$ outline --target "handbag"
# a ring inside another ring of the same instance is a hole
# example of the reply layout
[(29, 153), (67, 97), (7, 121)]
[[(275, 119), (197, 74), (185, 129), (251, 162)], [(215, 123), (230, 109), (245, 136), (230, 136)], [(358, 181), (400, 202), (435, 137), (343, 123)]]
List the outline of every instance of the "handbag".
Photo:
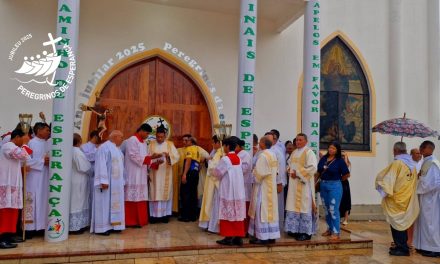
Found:
[(316, 192), (320, 192), (320, 187), (321, 177), (321, 173), (317, 172), (316, 172), (314, 176), (315, 192), (316, 194)]
[(326, 163), (326, 165), (324, 165), (324, 169), (321, 173), (317, 172), (316, 172), (314, 176), (315, 182), (315, 192), (320, 192), (320, 188), (321, 176), (335, 160), (335, 157), (330, 163)]

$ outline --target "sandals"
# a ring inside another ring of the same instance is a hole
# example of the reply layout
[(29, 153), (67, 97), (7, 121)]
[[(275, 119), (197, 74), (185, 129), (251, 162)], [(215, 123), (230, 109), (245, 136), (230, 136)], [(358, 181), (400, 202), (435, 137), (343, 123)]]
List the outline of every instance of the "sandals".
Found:
[(332, 234), (329, 238), (330, 241), (339, 241), (340, 240), (340, 236), (338, 235), (336, 235)]
[(321, 235), (325, 237), (333, 235), (332, 234), (328, 229), (327, 231), (321, 234)]

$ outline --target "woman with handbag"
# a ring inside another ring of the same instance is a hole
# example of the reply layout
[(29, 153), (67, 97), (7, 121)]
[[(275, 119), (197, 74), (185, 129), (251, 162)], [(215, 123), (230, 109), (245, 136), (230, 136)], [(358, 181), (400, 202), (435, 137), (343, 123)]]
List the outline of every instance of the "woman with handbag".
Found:
[(342, 197), (342, 185), (341, 180), (347, 179), (349, 176), (349, 170), (341, 154), (341, 147), (339, 143), (334, 142), (329, 145), (327, 154), (321, 158), (318, 165), (318, 169), (320, 184), (320, 193), (324, 207), (326, 222), (328, 227), (327, 231), (322, 234), (324, 236), (329, 236), (331, 240), (339, 240), (340, 236), (340, 215), (339, 208)]

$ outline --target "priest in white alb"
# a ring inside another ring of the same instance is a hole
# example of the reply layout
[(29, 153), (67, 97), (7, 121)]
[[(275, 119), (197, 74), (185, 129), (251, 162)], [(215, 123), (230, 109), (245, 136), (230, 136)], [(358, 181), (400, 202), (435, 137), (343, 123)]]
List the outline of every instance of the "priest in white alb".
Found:
[(212, 233), (219, 233), (219, 182), (217, 178), (213, 176), (214, 171), (223, 155), (223, 151), (221, 147), (221, 142), (215, 134), (212, 138), (213, 142), (213, 149), (210, 154), (210, 158), (208, 164), (207, 176), (206, 178), (201, 207), (199, 221), (199, 227), (200, 227)]
[(282, 229), (284, 224), (284, 213), (285, 209), (284, 200), (284, 186), (286, 185), (287, 181), (285, 173), (281, 173), (286, 170), (285, 162), (282, 161), (285, 160), (285, 153), (282, 149), (278, 147), (278, 141), (275, 133), (273, 131), (265, 133), (265, 137), (272, 142), (272, 146), (270, 150), (276, 157), (278, 162), (277, 179), (276, 178), (277, 184), (278, 207), (279, 217), (278, 215), (280, 229)]
[(86, 156), (80, 148), (82, 141), (80, 134), (75, 133), (73, 136), (73, 148), (71, 186), (70, 212), (69, 219), (69, 232), (76, 234), (83, 233), (86, 227), (88, 227), (90, 223), (90, 205), (89, 201), (90, 197), (90, 184), (89, 186), (90, 171), (92, 167)]
[(145, 141), (152, 130), (151, 126), (145, 122), (137, 129), (136, 133), (125, 141), (125, 173), (126, 178), (125, 193), (125, 219), (127, 227), (134, 227), (139, 228), (148, 224), (148, 167), (151, 163), (152, 156), (148, 155), (148, 147)]
[(426, 257), (440, 257), (440, 163), (433, 155), (435, 147), (434, 143), (430, 141), (424, 141), (420, 147), (420, 153), (424, 156), (424, 161), (422, 165), (419, 180), (417, 187), (417, 194), (419, 195), (420, 213), (414, 225), (414, 246), (419, 253)]
[(99, 141), (99, 132), (96, 130), (95, 130), (91, 132), (89, 136), (89, 141), (80, 147), (87, 159), (92, 165), (93, 167), (95, 160), (95, 158)]
[(27, 164), (30, 168), (26, 180), (26, 196), (25, 210), (24, 210), (27, 235), (30, 238), (34, 233), (28, 231), (40, 231), (37, 235), (42, 235), (47, 226), (48, 212), (49, 173), (49, 154), (50, 148), (48, 140), (50, 133), (49, 125), (39, 122), (35, 124), (33, 129), (35, 137), (30, 140), (29, 147), (33, 152), (27, 162)]
[(108, 236), (111, 231), (118, 232), (125, 229), (124, 202), (124, 157), (119, 148), (123, 139), (123, 135), (121, 131), (115, 130), (109, 134), (109, 139), (98, 148), (95, 161), (95, 178), (93, 202), (91, 227), (90, 232), (96, 234)]
[(223, 142), (224, 153), (228, 153), (221, 159), (214, 171), (214, 176), (220, 181), (219, 190), (220, 204), (219, 208), (220, 230), (220, 235), (225, 237), (224, 239), (216, 241), (219, 244), (232, 246), (233, 245), (241, 246), (243, 242), (242, 238), (245, 237), (246, 232), (245, 228), (246, 208), (244, 184), (243, 174), (240, 159), (235, 152), (237, 141), (231, 138), (227, 138)]
[(276, 239), (280, 238), (280, 231), (278, 219), (278, 204), (277, 185), (276, 180), (278, 168), (278, 162), (275, 155), (269, 150), (272, 145), (272, 141), (266, 137), (262, 137), (259, 144), (262, 152), (259, 156), (253, 174), (255, 178), (251, 203), (249, 210), (250, 222), (248, 232), (254, 238), (250, 240), (250, 244), (274, 244)]
[(158, 127), (156, 131), (156, 140), (152, 141), (149, 146), (149, 152), (156, 156), (160, 156), (155, 160), (162, 160), (155, 166), (151, 166), (149, 178), (150, 179), (149, 190), (149, 209), (151, 218), (149, 222), (154, 223), (159, 222), (168, 223), (169, 218), (172, 214), (173, 190), (173, 165), (179, 161), (179, 155), (173, 143), (173, 142), (166, 140), (166, 135), (167, 131), (163, 127)]
[(315, 154), (311, 149), (307, 147), (307, 136), (301, 133), (296, 136), (296, 142), (297, 148), (291, 155), (289, 169), (289, 174), (290, 178), (289, 182), (288, 193), (286, 201), (286, 215), (284, 231), (299, 241), (310, 240), (312, 235), (316, 232), (315, 219), (317, 207), (315, 203), (315, 194), (314, 175), (317, 170), (317, 159)]
[(93, 194), (94, 186), (94, 170), (95, 158), (99, 142), (100, 142), (99, 133), (97, 130), (95, 130), (89, 133), (89, 141), (80, 147), (87, 159), (90, 163), (91, 164), (91, 168), (88, 173), (89, 175), (89, 209), (93, 208), (92, 207)]
[(244, 182), (246, 201), (246, 212), (245, 229), (246, 233), (249, 227), (249, 219), (248, 212), (250, 204), (251, 199), (253, 179), (252, 170), (252, 156), (244, 149), (245, 145), (245, 141), (240, 139), (236, 137), (234, 137), (237, 141), (237, 146), (235, 150), (236, 153), (240, 159), (243, 172)]
[(280, 230), (282, 230), (285, 222), (284, 218), (285, 210), (285, 199), (287, 194), (284, 193), (285, 188), (287, 185), (288, 179), (287, 181), (286, 166), (286, 149), (284, 144), (280, 140), (280, 132), (276, 129), (272, 129), (270, 132), (272, 133), (273, 137), (272, 149), (275, 150), (278, 163), (277, 182), (278, 202), (279, 218), (279, 222)]
[(27, 160), (31, 151), (25, 144), (29, 141), (29, 137), (23, 133), (21, 129), (15, 129), (11, 134), (11, 140), (2, 146), (0, 152), (0, 249), (14, 248), (18, 246), (14, 242), (23, 242), (21, 241), (15, 241), (12, 236), (16, 231), (19, 214), (19, 210), (23, 208), (22, 189), (23, 185), (21, 168), (23, 162)]

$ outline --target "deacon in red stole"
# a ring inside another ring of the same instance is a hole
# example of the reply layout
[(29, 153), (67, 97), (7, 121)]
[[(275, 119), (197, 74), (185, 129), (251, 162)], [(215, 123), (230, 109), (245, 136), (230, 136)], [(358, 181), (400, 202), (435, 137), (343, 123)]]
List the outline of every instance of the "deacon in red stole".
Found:
[(148, 198), (148, 166), (151, 165), (151, 160), (157, 156), (150, 156), (148, 153), (148, 147), (145, 140), (152, 131), (151, 126), (145, 123), (141, 125), (133, 136), (126, 140), (125, 147), (125, 168), (126, 184), (124, 189), (125, 205), (125, 222), (127, 226), (138, 228), (148, 224), (148, 206), (147, 202)]
[(236, 139), (228, 138), (223, 141), (224, 153), (228, 154), (221, 159), (214, 171), (214, 175), (219, 181), (219, 196), (220, 200), (219, 207), (220, 231), (220, 235), (225, 236), (224, 239), (216, 241), (218, 244), (227, 245), (237, 245), (241, 246), (243, 243), (242, 237), (244, 237), (246, 233), (245, 227), (246, 209), (246, 202), (243, 173), (240, 159), (234, 151), (237, 144)]
[(19, 210), (23, 208), (23, 196), (22, 189), (23, 185), (21, 167), (23, 162), (27, 160), (32, 152), (31, 149), (24, 145), (30, 139), (19, 129), (15, 129), (11, 134), (11, 139), (1, 147), (0, 154), (0, 249), (13, 248), (18, 246), (14, 242), (23, 242), (21, 241), (16, 241), (12, 236), (16, 231), (19, 214)]

